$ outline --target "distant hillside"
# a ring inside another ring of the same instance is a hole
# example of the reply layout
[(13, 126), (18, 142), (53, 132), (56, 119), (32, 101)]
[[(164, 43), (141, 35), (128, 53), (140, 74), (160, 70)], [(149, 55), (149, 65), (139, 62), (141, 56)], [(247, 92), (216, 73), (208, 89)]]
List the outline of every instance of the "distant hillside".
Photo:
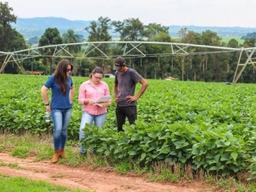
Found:
[(216, 32), (217, 32), (218, 35), (222, 37), (241, 37), (247, 34), (248, 33), (256, 32), (256, 28), (235, 27), (223, 27), (205, 26), (183, 26), (173, 25), (175, 26), (170, 26), (169, 30), (170, 30), (171, 35), (176, 36), (178, 36), (178, 31), (179, 33), (180, 29), (186, 27), (188, 30), (200, 33), (204, 31), (209, 30)]
[(25, 18), (27, 19), (22, 18), (18, 18), (16, 24), (13, 24), (13, 28), (14, 26), (18, 32), (19, 32), (27, 39), (37, 36), (38, 37), (40, 37), (48, 27), (56, 27), (62, 33), (66, 32), (68, 29), (72, 29), (77, 33), (83, 35), (87, 34), (85, 33), (87, 32), (83, 29), (88, 26), (89, 26), (90, 21), (74, 20), (69, 20), (64, 18), (48, 17), (38, 17), (34, 18)]
[[(86, 31), (83, 29), (88, 26), (90, 26), (89, 25), (91, 21), (85, 20), (69, 20), (64, 18), (48, 17), (37, 17), (35, 18), (18, 18), (16, 24), (12, 25), (27, 39), (29, 39), (36, 36), (39, 37), (42, 35), (46, 28), (51, 27), (57, 27), (61, 33), (65, 32), (69, 29), (72, 29), (77, 33), (86, 37), (88, 35)], [(184, 26), (173, 25), (169, 26), (169, 30), (171, 35), (177, 37), (178, 33), (181, 28), (186, 27), (187, 29), (192, 31), (201, 33), (202, 31), (209, 30), (213, 31), (218, 33), (219, 36), (224, 37), (240, 37), (244, 36), (248, 33), (256, 32), (256, 28), (233, 27), (214, 27), (208, 26), (210, 27), (194, 26)]]

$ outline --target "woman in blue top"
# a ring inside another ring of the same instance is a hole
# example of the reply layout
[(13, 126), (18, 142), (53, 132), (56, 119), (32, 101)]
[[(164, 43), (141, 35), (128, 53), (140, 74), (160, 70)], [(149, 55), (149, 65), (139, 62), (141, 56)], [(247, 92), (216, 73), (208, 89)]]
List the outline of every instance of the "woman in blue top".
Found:
[[(64, 59), (59, 62), (55, 71), (53, 75), (49, 77), (45, 84), (41, 87), (41, 93), (45, 107), (47, 112), (51, 112), (53, 123), (53, 136), (54, 146), (55, 152), (52, 158), (51, 162), (54, 163), (58, 162), (59, 158), (64, 156), (64, 150), (65, 144), (67, 137), (67, 128), (70, 120), (71, 114), (72, 103), (74, 94), (74, 89), (72, 80), (70, 76), (71, 70), (72, 72), (73, 67), (69, 60)], [(50, 88), (52, 92), (51, 103), (49, 103), (48, 94)]]

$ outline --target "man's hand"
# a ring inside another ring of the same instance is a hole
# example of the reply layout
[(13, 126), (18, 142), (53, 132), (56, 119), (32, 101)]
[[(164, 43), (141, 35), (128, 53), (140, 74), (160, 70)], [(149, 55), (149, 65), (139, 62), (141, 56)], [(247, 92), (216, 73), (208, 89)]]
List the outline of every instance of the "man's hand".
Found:
[(136, 96), (127, 96), (126, 99), (128, 103), (130, 103), (134, 102), (138, 100), (138, 97)]

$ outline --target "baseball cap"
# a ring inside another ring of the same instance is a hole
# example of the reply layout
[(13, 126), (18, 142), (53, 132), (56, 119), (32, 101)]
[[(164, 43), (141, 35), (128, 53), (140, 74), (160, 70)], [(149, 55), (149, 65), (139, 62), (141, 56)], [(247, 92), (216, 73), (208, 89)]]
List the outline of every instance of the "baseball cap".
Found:
[(119, 56), (115, 59), (115, 66), (121, 66), (119, 67), (124, 66), (125, 66), (125, 59), (123, 57)]

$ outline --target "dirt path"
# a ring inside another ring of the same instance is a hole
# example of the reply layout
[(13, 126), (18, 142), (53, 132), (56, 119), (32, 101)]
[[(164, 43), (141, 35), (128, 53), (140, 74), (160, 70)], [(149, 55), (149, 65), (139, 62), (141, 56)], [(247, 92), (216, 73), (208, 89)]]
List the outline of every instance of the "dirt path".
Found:
[[(208, 192), (212, 191), (206, 186), (199, 182), (195, 182), (184, 185), (164, 184), (149, 182), (144, 179), (139, 177), (125, 176), (121, 176), (115, 173), (111, 172), (94, 171), (83, 168), (73, 168), (62, 165), (56, 164), (52, 164), (48, 161), (44, 161), (36, 162), (32, 158), (26, 159), (22, 159), (16, 158), (4, 153), (0, 153), (0, 162), (3, 162), (0, 168), (0, 173), (4, 175), (13, 176), (18, 176), (25, 177), (30, 179), (39, 180), (43, 180), (55, 184), (64, 186), (70, 188), (76, 188), (90, 190), (97, 192)], [(17, 165), (17, 168), (12, 168), (11, 164)]]

